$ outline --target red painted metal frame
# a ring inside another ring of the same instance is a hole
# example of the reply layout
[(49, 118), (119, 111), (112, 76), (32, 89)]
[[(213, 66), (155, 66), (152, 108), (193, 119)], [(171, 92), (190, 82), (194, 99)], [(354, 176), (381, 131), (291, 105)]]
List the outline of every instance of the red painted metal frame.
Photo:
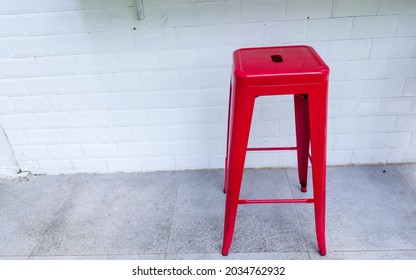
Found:
[[(243, 204), (278, 203), (313, 203), (315, 212), (315, 222), (318, 248), (321, 255), (326, 255), (325, 229), (326, 181), (327, 96), (329, 68), (312, 47), (306, 46), (287, 46), (283, 47), (248, 48), (236, 50), (233, 55), (233, 74), (231, 78), (229, 102), (224, 191), (226, 195), (226, 201), (222, 255), (228, 255), (234, 231), (238, 205)], [(297, 154), (299, 180), (302, 191), (306, 191), (308, 167), (308, 158), (311, 162), (313, 185), (313, 198), (301, 199), (281, 199), (243, 200), (239, 198), (245, 159), (247, 151), (268, 151), (270, 150), (296, 150)], [(271, 148), (247, 148), (255, 99), (260, 96), (281, 95), (290, 94), (294, 96), (296, 135), (296, 147)]]

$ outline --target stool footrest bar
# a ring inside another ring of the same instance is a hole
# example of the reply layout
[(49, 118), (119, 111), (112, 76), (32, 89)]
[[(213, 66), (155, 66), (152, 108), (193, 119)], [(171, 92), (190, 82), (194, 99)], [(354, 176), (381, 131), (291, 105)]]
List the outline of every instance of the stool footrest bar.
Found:
[(297, 147), (263, 147), (261, 148), (247, 148), (247, 151), (265, 151), (282, 150), (297, 150)]
[(283, 203), (314, 203), (314, 199), (313, 198), (309, 198), (307, 199), (269, 199), (251, 200), (240, 200), (239, 199), (238, 204), (260, 204)]

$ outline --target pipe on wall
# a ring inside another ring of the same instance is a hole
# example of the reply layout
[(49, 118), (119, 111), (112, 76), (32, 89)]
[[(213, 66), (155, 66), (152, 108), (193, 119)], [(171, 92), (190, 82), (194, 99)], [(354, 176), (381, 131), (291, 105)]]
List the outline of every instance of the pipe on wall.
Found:
[(145, 18), (144, 11), (143, 3), (142, 0), (135, 0), (136, 4), (137, 16), (138, 20), (141, 20)]

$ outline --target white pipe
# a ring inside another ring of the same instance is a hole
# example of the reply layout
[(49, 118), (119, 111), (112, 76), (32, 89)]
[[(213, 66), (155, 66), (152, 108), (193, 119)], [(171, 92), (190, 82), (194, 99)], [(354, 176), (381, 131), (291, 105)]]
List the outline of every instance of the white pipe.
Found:
[(140, 21), (141, 20), (145, 18), (143, 5), (142, 0), (136, 0), (136, 2), (135, 0), (136, 4), (137, 16)]

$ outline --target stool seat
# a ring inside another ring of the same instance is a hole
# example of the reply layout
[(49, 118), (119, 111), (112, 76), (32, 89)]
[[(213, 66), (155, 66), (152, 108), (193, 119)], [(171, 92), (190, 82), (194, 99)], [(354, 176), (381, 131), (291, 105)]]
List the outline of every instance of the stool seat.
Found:
[(282, 47), (274, 47), (250, 48), (240, 49), (234, 52), (233, 56), (234, 64), (234, 75), (239, 81), (255, 85), (282, 85), (294, 83), (309, 83), (322, 82), (327, 80), (329, 75), (329, 68), (319, 56), (314, 49), (308, 46), (286, 46)]
[[(226, 198), (222, 255), (228, 255), (233, 236), (238, 206), (246, 204), (277, 203), (309, 203), (314, 205), (317, 241), (320, 255), (326, 255), (325, 228), (326, 181), (327, 94), (329, 73), (329, 68), (312, 47), (306, 46), (278, 46), (276, 47), (244, 48), (237, 50), (233, 53), (233, 71), (230, 84), (226, 156), (225, 161), (225, 171), (224, 190)], [(269, 151), (271, 150), (295, 150), (297, 154), (298, 174), (302, 193), (307, 191), (307, 176), (309, 158), (312, 166), (313, 198), (240, 200), (239, 196), (247, 151)], [(267, 147), (255, 148), (247, 148), (255, 100), (259, 96), (281, 95), (289, 94), (294, 96), (294, 100), (296, 135), (296, 147)]]

